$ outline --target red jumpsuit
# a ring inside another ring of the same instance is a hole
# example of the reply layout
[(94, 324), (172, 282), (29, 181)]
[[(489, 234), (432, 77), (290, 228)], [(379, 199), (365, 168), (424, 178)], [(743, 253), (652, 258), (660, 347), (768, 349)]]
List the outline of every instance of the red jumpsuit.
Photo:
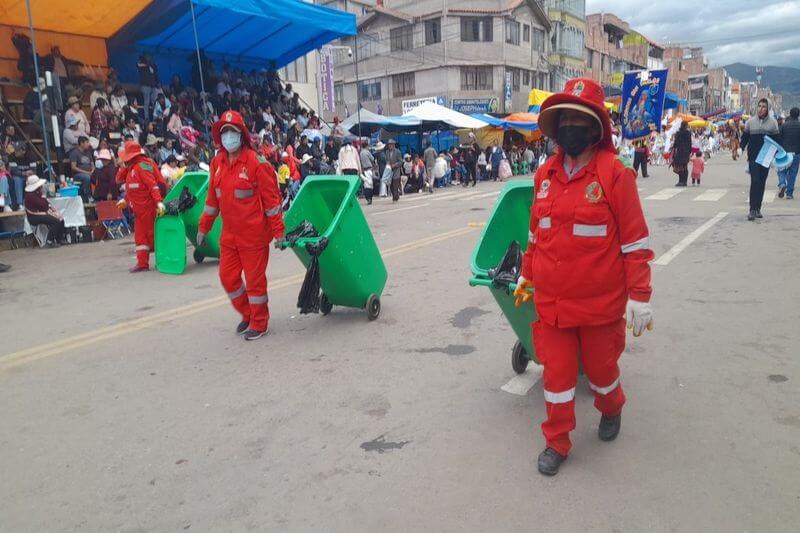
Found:
[(220, 242), (220, 259), (219, 274), (222, 285), (231, 300), (233, 306), (253, 331), (267, 331), (269, 317), (266, 272), (269, 254), (269, 244), (273, 238), (283, 238), (284, 230), (280, 195), (275, 171), (265, 158), (247, 146), (243, 146), (237, 157), (231, 164), (227, 151), (221, 150), (212, 160), (210, 168), (210, 178), (206, 206), (200, 221), (199, 232), (205, 235), (210, 231), (217, 216), (222, 216), (223, 224)]
[(149, 268), (149, 255), (154, 249), (154, 228), (157, 211), (157, 206), (162, 200), (162, 193), (159, 186), (163, 179), (156, 163), (144, 155), (139, 155), (128, 161), (127, 166), (118, 172), (117, 181), (124, 181), (126, 194), (125, 198), (132, 210), (135, 218), (135, 227), (134, 234), (138, 267)]
[(547, 414), (542, 430), (548, 445), (562, 455), (567, 455), (571, 446), (569, 432), (575, 427), (574, 400), (578, 369), (578, 353), (595, 396), (595, 407), (605, 415), (614, 416), (619, 414), (625, 401), (617, 362), (625, 347), (625, 321), (623, 317), (628, 298), (648, 303), (651, 293), (649, 261), (653, 260), (653, 253), (649, 248), (649, 235), (638, 194), (633, 170), (625, 167), (609, 150), (599, 150), (590, 162), (571, 177), (567, 174), (561, 153), (550, 158), (537, 172), (535, 178), (535, 198), (531, 214), (529, 244), (523, 259), (522, 276), (533, 282), (538, 321), (532, 325), (534, 346), (538, 357), (544, 366), (543, 383)]

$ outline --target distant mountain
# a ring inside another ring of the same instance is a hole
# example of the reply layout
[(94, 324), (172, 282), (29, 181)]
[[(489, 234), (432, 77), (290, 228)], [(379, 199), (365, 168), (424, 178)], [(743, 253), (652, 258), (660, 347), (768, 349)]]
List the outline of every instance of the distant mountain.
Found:
[[(786, 110), (790, 106), (800, 104), (800, 68), (785, 67), (765, 66), (761, 82), (762, 86), (769, 86), (773, 92), (782, 94), (784, 97), (784, 107)], [(742, 63), (734, 63), (724, 67), (730, 75), (740, 81), (756, 81), (756, 73), (755, 66)]]

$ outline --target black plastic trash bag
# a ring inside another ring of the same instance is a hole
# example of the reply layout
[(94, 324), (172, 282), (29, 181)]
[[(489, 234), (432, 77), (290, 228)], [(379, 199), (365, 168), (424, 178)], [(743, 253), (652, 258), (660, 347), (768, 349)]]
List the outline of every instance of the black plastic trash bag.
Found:
[(178, 198), (171, 200), (165, 204), (166, 210), (166, 214), (176, 216), (194, 207), (197, 201), (196, 197), (191, 193), (188, 187), (184, 186)]
[(509, 284), (516, 283), (521, 273), (522, 254), (520, 244), (516, 241), (512, 241), (508, 248), (506, 253), (497, 267), (489, 270), (488, 275), (492, 279), (494, 287), (500, 289), (504, 289), (510, 293)]
[(319, 257), (328, 245), (328, 239), (323, 238), (315, 243), (307, 243), (305, 247), (310, 256), (310, 262), (298, 297), (297, 306), (300, 310), (300, 314), (319, 313), (320, 309), (320, 280)]
[(288, 246), (293, 246), (300, 238), (309, 237), (318, 237), (319, 233), (308, 220), (303, 220), (298, 226), (286, 234), (285, 239)]

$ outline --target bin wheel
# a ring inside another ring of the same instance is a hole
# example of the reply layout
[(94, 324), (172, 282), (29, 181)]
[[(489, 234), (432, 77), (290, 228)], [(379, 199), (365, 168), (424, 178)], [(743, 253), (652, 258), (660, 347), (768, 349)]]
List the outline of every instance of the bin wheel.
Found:
[(368, 299), (366, 307), (367, 307), (367, 315), (369, 320), (373, 321), (378, 318), (380, 314), (381, 308), (380, 298), (372, 293)]
[(526, 350), (518, 340), (513, 347), (511, 361), (513, 370), (518, 374), (524, 373), (530, 360)]
[(333, 305), (329, 300), (326, 294), (323, 293), (320, 300), (320, 311), (323, 315), (327, 315), (332, 311)]
[(205, 258), (206, 257), (197, 250), (194, 250), (193, 254), (193, 258), (195, 262), (199, 264), (203, 262)]

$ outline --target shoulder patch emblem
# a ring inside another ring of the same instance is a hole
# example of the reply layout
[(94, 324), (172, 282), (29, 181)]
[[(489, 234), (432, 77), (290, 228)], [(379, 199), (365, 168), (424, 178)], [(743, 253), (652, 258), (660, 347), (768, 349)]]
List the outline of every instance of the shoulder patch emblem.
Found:
[(586, 200), (590, 203), (598, 203), (602, 199), (603, 195), (603, 191), (600, 185), (597, 181), (592, 181), (586, 188), (585, 192), (585, 196)]
[(143, 162), (141, 163), (140, 164), (140, 168), (144, 169), (143, 170), (152, 172), (154, 170), (152, 166), (149, 163)]
[(264, 164), (268, 163), (268, 160), (263, 155), (259, 154), (258, 153), (256, 157), (258, 162)]
[(549, 195), (549, 191), (551, 183), (550, 179), (544, 179), (541, 184), (538, 191), (536, 197), (538, 199), (544, 199)]

